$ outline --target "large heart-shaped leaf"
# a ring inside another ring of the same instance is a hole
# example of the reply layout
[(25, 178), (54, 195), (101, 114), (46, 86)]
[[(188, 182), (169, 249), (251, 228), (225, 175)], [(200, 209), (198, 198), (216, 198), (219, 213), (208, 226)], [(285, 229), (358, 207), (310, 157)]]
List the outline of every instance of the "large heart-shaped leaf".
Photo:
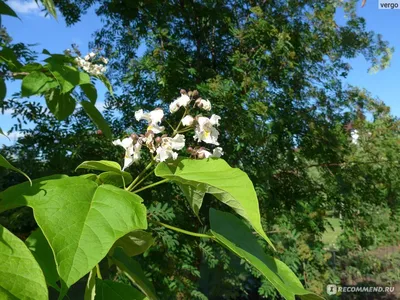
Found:
[(39, 265), (32, 254), (25, 245), (24, 243), (5, 228), (0, 225), (0, 299), (27, 299), (48, 300), (48, 292), (44, 275)]
[(57, 269), (52, 250), (48, 242), (39, 227), (26, 239), (25, 243), (30, 251), (31, 251), (36, 260), (39, 264), (44, 274), (47, 284), (58, 290), (59, 288), (56, 282), (59, 280)]
[(80, 177), (66, 177), (59, 179), (52, 179), (34, 180), (32, 188), (27, 184), (22, 184), (11, 187), (0, 194), (0, 212), (10, 208), (26, 205), (33, 208), (35, 219), (49, 243), (53, 251), (57, 266), (58, 273), (64, 286), (68, 287), (88, 273), (108, 252), (117, 239), (134, 230), (147, 228), (146, 209), (140, 197), (134, 194), (110, 185), (98, 185), (93, 181)]
[(229, 213), (219, 211), (211, 208), (210, 211), (210, 222), (211, 232), (218, 242), (245, 260), (258, 270), (269, 280), (285, 299), (295, 300), (295, 295), (299, 296), (303, 299), (324, 299), (304, 289), (300, 281), (289, 267), (279, 260), (267, 255), (251, 231), (240, 219)]
[[(156, 167), (155, 174), (160, 177), (166, 178), (186, 186), (191, 186), (183, 189), (186, 196), (194, 196), (188, 199), (192, 206), (196, 214), (201, 206), (202, 193), (209, 193), (214, 195), (217, 199), (231, 207), (240, 215), (250, 222), (254, 229), (273, 247), (271, 242), (265, 233), (261, 224), (258, 200), (252, 183), (246, 173), (236, 168), (232, 168), (222, 159), (195, 160), (191, 159), (182, 159), (169, 163), (161, 163)], [(191, 188), (198, 190), (195, 194)]]
[(96, 279), (96, 294), (95, 299), (98, 300), (144, 300), (148, 299), (147, 297), (137, 290), (131, 286), (126, 284), (109, 280), (104, 280)]

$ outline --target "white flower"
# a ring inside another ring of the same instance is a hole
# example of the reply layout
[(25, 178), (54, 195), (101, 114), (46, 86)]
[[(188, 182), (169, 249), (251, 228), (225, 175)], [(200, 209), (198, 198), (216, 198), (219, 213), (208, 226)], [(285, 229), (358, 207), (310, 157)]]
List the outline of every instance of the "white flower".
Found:
[(210, 111), (211, 109), (211, 102), (208, 100), (200, 99), (197, 104), (198, 106), (199, 107), (207, 111)]
[(189, 103), (191, 101), (189, 96), (185, 94), (182, 94), (182, 95), (170, 104), (170, 112), (173, 113), (174, 113), (179, 110), (180, 107), (186, 107)]
[(154, 135), (153, 131), (148, 131), (142, 141), (146, 143), (146, 145), (150, 151), (150, 152), (154, 153), (156, 151), (154, 143)]
[(134, 145), (133, 141), (134, 143), (133, 138), (129, 137), (122, 140), (122, 141), (119, 139), (115, 141), (113, 141), (113, 145), (122, 147), (125, 149), (124, 166), (122, 170), (124, 170), (128, 167), (134, 162), (139, 160), (140, 158), (141, 142), (139, 139)]
[(164, 139), (169, 139), (168, 141), (171, 145), (171, 147), (175, 150), (181, 150), (185, 145), (185, 139), (184, 135), (180, 134), (178, 134), (173, 138), (166, 138)]
[(103, 57), (101, 57), (101, 61), (105, 64), (108, 64), (109, 60), (107, 58)]
[(172, 150), (181, 150), (185, 145), (185, 140), (184, 135), (178, 134), (173, 138), (169, 137), (166, 137), (162, 138), (162, 140), (161, 144), (156, 150), (157, 155), (156, 156), (156, 161), (161, 162), (162, 162), (170, 158), (174, 160), (178, 157), (178, 153), (177, 153)]
[(213, 151), (212, 157), (220, 158), (223, 154), (224, 155), (223, 149), (220, 147), (216, 147)]
[(359, 134), (358, 135), (358, 130), (354, 130), (351, 132), (352, 142), (354, 144), (358, 144)]
[(87, 55), (84, 57), (85, 61), (89, 61), (91, 57), (88, 55)]
[(221, 147), (218, 147), (213, 150), (213, 153), (210, 152), (204, 149), (199, 150), (196, 152), (205, 158), (213, 158), (211, 157), (219, 158), (223, 155), (223, 151)]
[(214, 127), (214, 125), (218, 126), (220, 117), (216, 115), (212, 115), (210, 119), (206, 117), (198, 117), (196, 129), (195, 127), (195, 134), (194, 139), (199, 141), (197, 142), (199, 142), (203, 141), (210, 144), (219, 145), (218, 141), (217, 141), (219, 134), (219, 133)]
[(88, 54), (90, 58), (93, 58), (96, 54), (93, 52), (91, 52)]
[(194, 120), (194, 118), (192, 116), (188, 115), (186, 116), (182, 119), (182, 122), (183, 126), (191, 126), (193, 124)]
[(157, 134), (162, 132), (165, 128), (164, 126), (160, 126), (161, 121), (164, 115), (164, 111), (160, 109), (156, 109), (148, 113), (144, 113), (142, 108), (139, 110), (135, 112), (135, 117), (137, 121), (143, 120), (147, 121), (149, 125), (147, 129), (147, 131), (153, 131), (153, 133)]

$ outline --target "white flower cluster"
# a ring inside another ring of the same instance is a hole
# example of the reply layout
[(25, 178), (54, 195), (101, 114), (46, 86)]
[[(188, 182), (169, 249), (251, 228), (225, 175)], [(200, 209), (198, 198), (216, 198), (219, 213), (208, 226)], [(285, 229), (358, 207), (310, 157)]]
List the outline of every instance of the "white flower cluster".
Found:
[(356, 130), (352, 130), (351, 133), (352, 143), (357, 145), (358, 144), (358, 140), (360, 136), (359, 135), (358, 130), (354, 129)]
[[(189, 104), (194, 100), (192, 96), (198, 93), (191, 93), (187, 94), (183, 89), (180, 97), (170, 104), (170, 113), (176, 113), (181, 107), (185, 107), (185, 112), (181, 121), (171, 137), (166, 134), (157, 137), (154, 135), (164, 133), (165, 127), (160, 125), (164, 117), (164, 113), (162, 109), (158, 108), (150, 112), (145, 112), (141, 109), (135, 112), (135, 119), (138, 121), (144, 120), (148, 123), (146, 133), (141, 135), (133, 134), (129, 137), (123, 139), (122, 141), (119, 139), (113, 142), (114, 145), (123, 147), (125, 150), (124, 170), (125, 169), (140, 159), (140, 154), (143, 144), (147, 147), (152, 155), (154, 160), (158, 162), (162, 162), (171, 159), (175, 160), (178, 156), (177, 152), (185, 147), (185, 136), (181, 133), (189, 131), (194, 127), (194, 140), (198, 142), (204, 142), (208, 144), (219, 145), (218, 140), (219, 133), (216, 128), (219, 124), (220, 117), (214, 114), (209, 118), (200, 115), (193, 117), (187, 113), (190, 111)], [(198, 159), (214, 157), (218, 158), (223, 155), (223, 151), (221, 147), (217, 147), (211, 152), (202, 147), (188, 147), (187, 149), (191, 156)], [(211, 111), (211, 104), (209, 100), (198, 98), (193, 105), (207, 111)], [(182, 123), (183, 128), (180, 128)]]
[(105, 73), (107, 69), (105, 65), (108, 64), (108, 59), (103, 57), (100, 58), (101, 64), (94, 63), (93, 61), (94, 57), (95, 59), (96, 53), (92, 52), (88, 54), (83, 58), (79, 56), (78, 55), (75, 59), (76, 64), (89, 74), (96, 75), (101, 75)]

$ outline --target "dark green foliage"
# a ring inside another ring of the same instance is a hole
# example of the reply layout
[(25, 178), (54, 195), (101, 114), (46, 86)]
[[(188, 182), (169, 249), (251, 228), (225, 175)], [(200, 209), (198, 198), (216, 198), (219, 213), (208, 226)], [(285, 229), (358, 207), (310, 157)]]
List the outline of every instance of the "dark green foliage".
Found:
[[(277, 248), (276, 256), (288, 265), (311, 291), (322, 294), (327, 283), (339, 283), (343, 272), (350, 278), (353, 271), (372, 276), (379, 276), (371, 267), (376, 262), (368, 256), (363, 263), (365, 249), (399, 244), (400, 168), (399, 120), (390, 116), (389, 108), (371, 97), (366, 91), (342, 84), (350, 69), (348, 59), (363, 55), (370, 61), (372, 70), (387, 67), (392, 50), (380, 36), (366, 30), (365, 20), (356, 15), (356, 1), (347, 1), (342, 5), (350, 17), (344, 25), (336, 25), (334, 16), (340, 1), (146, 1), (88, 1), (58, 0), (54, 2), (69, 24), (77, 22), (88, 7), (96, 3), (98, 15), (105, 19), (104, 27), (97, 32), (93, 45), (102, 47), (105, 55), (111, 58), (110, 77), (121, 93), (107, 98), (105, 115), (115, 136), (121, 137), (128, 127), (139, 133), (142, 125), (134, 120), (134, 110), (152, 108), (155, 104), (164, 107), (178, 95), (181, 88), (198, 89), (202, 97), (212, 100), (213, 111), (222, 116), (221, 143), (230, 166), (242, 168), (254, 183), (259, 199), (263, 225)], [(250, 299), (279, 297), (273, 287), (245, 262), (232, 256), (212, 242), (184, 236), (150, 223), (155, 245), (138, 258), (162, 299)], [(18, 123), (13, 129), (27, 133), (15, 146), (3, 148), (7, 158), (33, 178), (56, 173), (74, 174), (76, 167), (84, 160), (123, 160), (122, 150), (112, 146), (80, 110), (60, 123), (37, 103), (6, 100), (4, 108), (12, 108)], [(216, 208), (219, 204), (210, 196), (206, 195), (199, 219), (194, 215), (178, 187), (161, 186), (156, 190), (143, 192), (150, 219), (157, 220), (195, 232), (207, 232), (209, 202)], [(321, 239), (327, 225), (326, 218), (331, 211), (342, 220), (343, 232), (337, 243), (338, 257), (334, 258)], [(26, 211), (18, 210), (0, 221), (14, 224), (13, 232), (27, 232), (32, 225)], [(0, 179), (0, 189), (22, 181), (20, 174), (7, 174), (7, 179)], [(379, 278), (382, 283), (400, 281), (399, 274), (391, 271)], [(358, 145), (351, 144), (350, 133), (353, 128), (361, 133)], [(24, 121), (34, 122), (35, 128), (26, 131)], [(137, 56), (139, 46), (146, 46), (142, 57)], [(130, 168), (134, 172), (140, 172), (144, 166), (138, 165)], [(352, 250), (360, 250), (351, 265)], [(92, 102), (95, 95), (85, 92)], [(263, 241), (264, 250), (271, 251)], [(386, 259), (381, 263), (391, 265)]]

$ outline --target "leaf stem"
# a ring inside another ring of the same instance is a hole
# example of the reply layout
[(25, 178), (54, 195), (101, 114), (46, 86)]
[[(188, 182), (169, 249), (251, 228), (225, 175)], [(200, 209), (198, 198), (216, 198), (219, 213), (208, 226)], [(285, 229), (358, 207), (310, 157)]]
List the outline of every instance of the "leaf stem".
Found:
[(141, 183), (151, 175), (153, 174), (153, 172), (149, 172), (146, 176), (143, 177), (140, 181), (135, 184), (132, 188), (133, 189), (140, 185)]
[(189, 231), (166, 224), (158, 221), (152, 220), (149, 221), (152, 222), (156, 224), (167, 228), (171, 230), (173, 230), (177, 232), (183, 233), (187, 235), (203, 238), (209, 238), (214, 239), (214, 236), (207, 234), (197, 233)]
[(172, 135), (173, 138), (176, 134), (177, 134), (179, 130), (178, 130), (181, 124), (183, 119), (187, 114), (189, 111), (189, 105), (187, 105), (185, 109), (184, 113), (181, 118), (179, 122)]
[(129, 188), (125, 188), (125, 190), (131, 191), (135, 185), (146, 172), (152, 167), (155, 162), (153, 159), (145, 168), (132, 182), (128, 187)]
[(159, 181), (143, 187), (137, 190), (132, 191), (133, 193), (137, 193), (146, 189), (162, 184), (169, 181), (169, 179), (164, 179), (160, 181)]
[(101, 276), (100, 268), (99, 264), (96, 264), (97, 277), (100, 279), (102, 279), (102, 274)]

